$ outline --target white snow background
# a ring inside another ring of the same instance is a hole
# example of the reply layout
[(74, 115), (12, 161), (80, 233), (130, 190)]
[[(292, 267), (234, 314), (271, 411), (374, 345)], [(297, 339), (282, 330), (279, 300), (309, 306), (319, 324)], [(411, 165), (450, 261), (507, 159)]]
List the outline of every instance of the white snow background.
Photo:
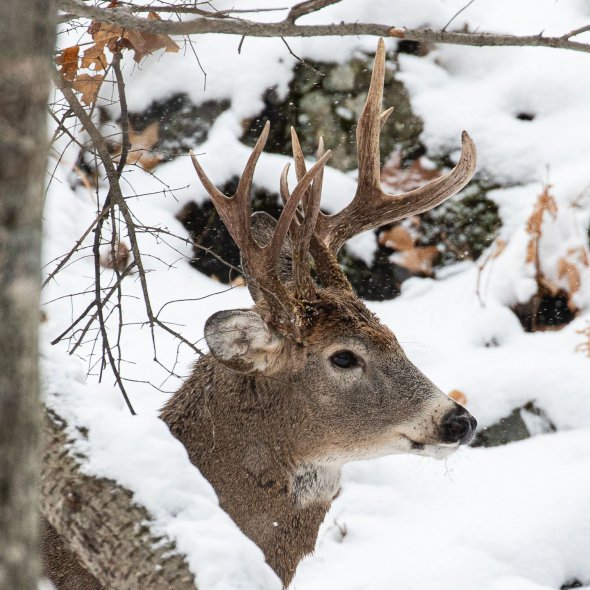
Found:
[[(320, 532), (315, 554), (303, 561), (291, 587), (297, 590), (555, 590), (574, 578), (590, 587), (590, 358), (575, 350), (585, 339), (579, 332), (590, 325), (590, 273), (584, 268), (575, 302), (582, 312), (560, 331), (525, 333), (508, 305), (528, 300), (535, 291), (534, 269), (526, 263), (526, 221), (548, 175), (559, 208), (555, 220), (547, 219), (541, 244), (542, 270), (558, 282), (557, 260), (573, 248), (586, 248), (590, 208), (590, 54), (543, 48), (475, 48), (439, 45), (425, 57), (401, 55), (399, 75), (410, 92), (413, 110), (425, 120), (422, 138), (431, 155), (459, 148), (461, 129), (468, 129), (479, 149), (479, 172), (507, 187), (490, 193), (500, 209), (505, 250), (479, 273), (477, 264), (461, 262), (432, 279), (410, 279), (397, 300), (368, 305), (394, 330), (412, 361), (446, 392), (456, 388), (467, 394), (467, 406), (484, 428), (530, 400), (543, 409), (559, 431), (493, 449), (464, 449), (443, 463), (416, 457), (395, 456), (345, 467), (342, 488)], [(153, 529), (172, 538), (185, 556), (201, 590), (278, 589), (281, 585), (257, 549), (218, 506), (216, 496), (156, 414), (180, 382), (155, 362), (138, 277), (130, 276), (123, 282), (125, 327), (121, 340), (127, 389), (139, 416), (131, 418), (107, 370), (98, 385), (97, 350), (88, 341), (69, 358), (65, 345), (48, 345), (91, 302), (92, 294), (62, 297), (86, 291), (94, 281), (89, 237), (82, 252), (44, 290), (43, 364), (46, 401), (68, 420), (73, 437), (77, 426), (86, 426), (89, 436), (75, 444), (89, 458), (84, 470), (119, 481), (153, 514)], [(219, 185), (240, 172), (250, 151), (239, 142), (242, 119), (260, 113), (264, 89), (274, 86), (284, 96), (296, 62), (280, 39), (246, 38), (238, 55), (239, 37), (206, 35), (195, 38), (195, 50), (207, 74), (206, 81), (191, 51), (150, 57), (138, 67), (129, 58), (124, 63), (130, 111), (144, 110), (152, 101), (185, 91), (194, 103), (227, 98), (232, 105), (215, 123), (206, 142), (195, 148), (207, 173)], [(246, 288), (228, 289), (189, 267), (192, 248), (183, 241), (139, 235), (154, 310), (175, 299), (160, 315), (201, 348), (204, 321), (214, 311), (251, 305)], [(590, 0), (476, 0), (454, 20), (451, 28), (522, 34), (560, 34), (590, 23)], [(186, 202), (207, 198), (187, 157), (179, 157), (149, 173), (130, 166), (122, 185), (134, 215), (144, 224), (188, 236), (174, 216)], [(49, 161), (53, 176), (46, 199), (44, 256), (48, 273), (96, 217), (96, 195), (83, 188), (69, 188), (78, 151), (64, 139), (56, 146), (64, 158)], [(318, 23), (346, 21), (380, 22), (396, 26), (440, 28), (465, 4), (464, 0), (346, 0), (300, 22)], [(360, 51), (375, 52), (375, 38), (289, 39), (290, 48), (302, 58), (343, 61)], [(354, 193), (354, 177), (329, 168), (324, 179), (323, 204), (330, 210), (340, 209)], [(156, 334), (159, 361), (187, 375), (195, 354), (159, 329)], [(262, 155), (254, 182), (275, 191), (286, 156)], [(62, 34), (60, 44), (65, 47), (80, 40), (74, 33)], [(360, 236), (353, 247), (365, 257), (368, 242)], [(252, 18), (280, 19), (285, 14), (261, 13)], [(517, 120), (518, 112), (534, 113), (533, 121)], [(247, 7), (270, 5), (262, 0), (250, 0)], [(219, 10), (235, 5), (226, 1), (214, 3)], [(104, 284), (114, 277), (104, 270)]]

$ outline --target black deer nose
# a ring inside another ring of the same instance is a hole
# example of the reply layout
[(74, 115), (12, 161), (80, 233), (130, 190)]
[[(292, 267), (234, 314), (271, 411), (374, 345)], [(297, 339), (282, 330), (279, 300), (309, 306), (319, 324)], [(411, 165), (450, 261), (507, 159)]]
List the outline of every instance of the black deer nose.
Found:
[(466, 444), (471, 440), (475, 432), (477, 422), (473, 416), (462, 407), (458, 406), (447, 413), (441, 424), (441, 437), (444, 443), (455, 443)]

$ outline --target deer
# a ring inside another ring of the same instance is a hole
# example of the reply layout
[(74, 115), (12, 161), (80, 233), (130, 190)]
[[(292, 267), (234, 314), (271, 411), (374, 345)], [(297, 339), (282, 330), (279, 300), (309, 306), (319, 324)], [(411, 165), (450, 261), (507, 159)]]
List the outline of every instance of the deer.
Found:
[[(289, 190), (287, 165), (278, 181), (284, 206), (278, 221), (262, 211), (252, 214), (251, 193), (254, 171), (270, 131), (268, 122), (265, 126), (247, 162), (234, 196), (226, 197), (208, 178), (195, 155), (191, 153), (194, 169), (241, 253), (242, 269), (254, 304), (252, 308), (216, 312), (205, 322), (204, 333), (209, 352), (197, 359), (189, 376), (161, 409), (160, 417), (188, 452), (188, 457), (214, 487), (222, 507), (247, 537), (258, 546), (286, 589), (303, 557), (313, 552), (321, 524), (340, 489), (341, 469), (348, 462), (402, 453), (445, 458), (472, 439), (477, 423), (469, 412), (446, 395), (410, 362), (392, 331), (380, 322), (355, 293), (336, 259), (338, 251), (352, 236), (429, 210), (460, 191), (471, 180), (476, 168), (476, 147), (467, 133), (463, 131), (461, 155), (453, 170), (416, 190), (389, 196), (381, 187), (379, 136), (393, 108), (381, 112), (386, 56), (384, 42), (379, 40), (368, 95), (357, 125), (358, 183), (352, 202), (331, 216), (320, 211), (324, 168), (330, 156), (320, 138), (316, 162), (308, 171), (296, 131), (292, 129), (292, 145), (297, 185)], [(59, 589), (84, 587), (99, 590), (102, 586), (75, 561), (50, 525), (45, 522), (46, 571)]]
[(278, 220), (263, 212), (252, 213), (250, 196), (254, 170), (270, 130), (268, 122), (252, 151), (234, 196), (226, 198), (207, 176), (195, 155), (191, 154), (196, 173), (239, 249), (246, 282), (254, 302), (254, 308), (218, 311), (206, 320), (204, 334), (210, 352), (196, 362), (190, 376), (165, 405), (159, 416), (187, 449), (190, 460), (213, 485), (221, 505), (243, 532), (261, 548), (268, 563), (287, 588), (302, 557), (313, 552), (320, 525), (339, 491), (341, 467), (348, 462), (404, 452), (443, 459), (472, 438), (477, 422), (469, 412), (442, 392), (407, 358), (393, 333), (374, 316), (354, 293), (337, 260), (338, 250), (354, 235), (427, 211), (463, 189), (476, 169), (476, 147), (464, 130), (460, 160), (450, 172), (413, 191), (389, 196), (381, 187), (379, 135), (393, 108), (381, 112), (386, 53), (383, 39), (378, 44), (368, 95), (357, 125), (358, 183), (354, 199), (339, 212), (329, 216), (319, 210), (324, 168), (330, 156), (320, 139), (316, 162), (308, 171), (296, 132), (292, 128), (292, 142), (297, 184), (291, 192), (288, 185), (288, 164), (280, 177), (280, 192), (284, 207)]

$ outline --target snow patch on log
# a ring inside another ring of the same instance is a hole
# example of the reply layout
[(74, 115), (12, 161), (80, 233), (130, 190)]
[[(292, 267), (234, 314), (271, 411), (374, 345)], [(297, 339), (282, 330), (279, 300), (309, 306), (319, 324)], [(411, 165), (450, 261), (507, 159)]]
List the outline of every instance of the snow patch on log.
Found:
[(171, 434), (160, 419), (152, 415), (131, 416), (125, 408), (115, 390), (97, 385), (87, 386), (80, 363), (58, 351), (45, 349), (42, 360), (43, 392), (45, 405), (67, 423), (64, 428), (68, 440), (69, 454), (80, 462), (80, 472), (88, 476), (112, 480), (132, 493), (132, 502), (146, 508), (150, 519), (140, 524), (148, 526), (154, 537), (163, 539), (162, 543), (173, 542), (178, 553), (182, 555), (194, 576), (199, 590), (277, 590), (282, 588), (278, 578), (265, 562), (261, 550), (241, 532), (228, 515), (220, 508), (216, 494), (210, 484), (190, 462), (185, 449)]

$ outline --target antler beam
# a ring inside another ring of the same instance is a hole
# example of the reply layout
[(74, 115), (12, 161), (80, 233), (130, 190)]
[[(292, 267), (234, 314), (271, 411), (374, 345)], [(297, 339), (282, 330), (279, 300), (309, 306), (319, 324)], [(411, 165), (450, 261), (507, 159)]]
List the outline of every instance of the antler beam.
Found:
[(391, 113), (391, 108), (381, 114), (381, 109), (385, 68), (385, 43), (380, 39), (375, 59), (370, 87), (365, 105), (358, 122), (356, 138), (359, 169), (358, 176), (358, 186), (353, 201), (341, 211), (333, 215), (329, 216), (320, 213), (316, 227), (316, 236), (335, 254), (346, 241), (357, 234), (431, 209), (459, 191), (469, 182), (475, 172), (477, 161), (475, 145), (465, 130), (462, 135), (462, 152), (458, 163), (450, 172), (423, 187), (398, 195), (387, 194), (381, 187), (379, 137), (381, 128)]

